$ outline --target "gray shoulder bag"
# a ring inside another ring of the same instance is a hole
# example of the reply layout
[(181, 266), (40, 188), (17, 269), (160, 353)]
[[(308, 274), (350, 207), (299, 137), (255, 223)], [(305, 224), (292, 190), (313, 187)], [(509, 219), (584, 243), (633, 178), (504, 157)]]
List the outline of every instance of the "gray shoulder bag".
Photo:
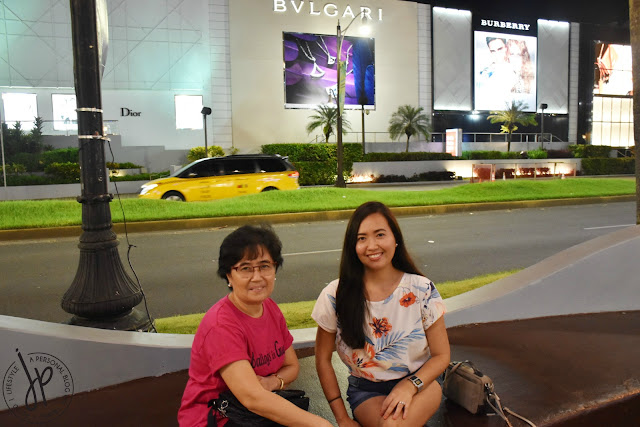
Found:
[(527, 423), (532, 427), (536, 427), (534, 423), (527, 419), (502, 406), (498, 395), (495, 393), (493, 381), (486, 375), (481, 372), (469, 361), (462, 362), (452, 362), (444, 372), (443, 393), (446, 397), (464, 408), (472, 414), (490, 414), (493, 412), (502, 418), (509, 427), (513, 427), (505, 413), (516, 417)]

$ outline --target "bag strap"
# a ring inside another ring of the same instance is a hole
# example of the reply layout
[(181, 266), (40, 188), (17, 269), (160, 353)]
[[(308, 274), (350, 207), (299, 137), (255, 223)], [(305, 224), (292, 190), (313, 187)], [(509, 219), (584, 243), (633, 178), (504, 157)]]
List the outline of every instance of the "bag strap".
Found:
[(512, 411), (508, 408), (501, 405), (500, 399), (498, 395), (492, 390), (487, 386), (485, 386), (485, 399), (487, 403), (495, 412), (499, 416), (504, 420), (508, 427), (513, 427), (505, 414), (505, 412), (525, 422), (532, 427), (536, 427), (536, 425), (532, 422), (526, 418)]
[(474, 373), (480, 377), (482, 377), (483, 373), (477, 369), (475, 365), (470, 361), (468, 360), (464, 360), (466, 361), (457, 362), (453, 362), (449, 365), (453, 365), (447, 374), (448, 375), (453, 374), (461, 365), (465, 364), (469, 366), (473, 369)]

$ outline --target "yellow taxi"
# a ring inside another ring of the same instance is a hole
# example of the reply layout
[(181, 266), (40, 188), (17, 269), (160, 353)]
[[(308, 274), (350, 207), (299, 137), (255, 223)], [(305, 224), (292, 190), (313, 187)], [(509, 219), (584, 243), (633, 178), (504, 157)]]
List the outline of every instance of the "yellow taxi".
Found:
[(151, 199), (161, 199), (177, 201), (202, 201), (226, 198), (272, 190), (290, 190), (299, 189), (298, 179), (299, 174), (287, 158), (276, 155), (233, 155), (222, 157), (200, 159), (180, 169), (168, 177), (154, 180), (142, 185), (138, 198)]

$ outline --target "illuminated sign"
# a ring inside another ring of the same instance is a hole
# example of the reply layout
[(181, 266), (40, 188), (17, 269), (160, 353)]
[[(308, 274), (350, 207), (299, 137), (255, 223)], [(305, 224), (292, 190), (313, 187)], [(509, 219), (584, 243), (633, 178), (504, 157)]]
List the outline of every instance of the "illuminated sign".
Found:
[(364, 6), (355, 9), (348, 5), (342, 10), (335, 3), (326, 3), (321, 6), (317, 5), (315, 1), (293, 0), (273, 0), (273, 12), (284, 13), (291, 9), (297, 14), (304, 12), (312, 16), (317, 16), (324, 15), (329, 17), (348, 18), (354, 19), (360, 12), (362, 19), (366, 18), (370, 20), (374, 20), (374, 15), (377, 20), (382, 21), (383, 12), (381, 8), (374, 10), (368, 7)]
[(480, 24), (481, 27), (489, 27), (507, 29), (523, 31), (529, 31), (531, 25), (529, 24), (493, 20), (481, 19)]

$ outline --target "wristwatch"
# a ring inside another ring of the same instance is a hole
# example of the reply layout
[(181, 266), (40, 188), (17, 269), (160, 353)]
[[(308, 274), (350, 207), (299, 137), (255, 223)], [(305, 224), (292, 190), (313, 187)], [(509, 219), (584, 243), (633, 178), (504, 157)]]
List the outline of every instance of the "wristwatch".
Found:
[(408, 380), (412, 382), (415, 387), (417, 388), (418, 392), (421, 390), (424, 385), (424, 382), (418, 377), (414, 375), (408, 378)]

